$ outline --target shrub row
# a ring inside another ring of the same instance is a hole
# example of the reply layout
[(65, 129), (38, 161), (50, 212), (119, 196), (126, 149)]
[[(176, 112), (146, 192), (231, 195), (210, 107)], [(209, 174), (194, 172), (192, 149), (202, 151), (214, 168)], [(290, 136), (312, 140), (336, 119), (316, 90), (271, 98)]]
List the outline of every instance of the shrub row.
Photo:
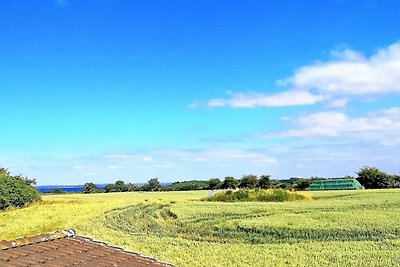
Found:
[(310, 200), (311, 196), (309, 195), (301, 194), (279, 189), (273, 190), (249, 190), (251, 189), (246, 190), (230, 191), (232, 190), (218, 192), (211, 196), (205, 199), (209, 201), (232, 202), (280, 202), (302, 200)]

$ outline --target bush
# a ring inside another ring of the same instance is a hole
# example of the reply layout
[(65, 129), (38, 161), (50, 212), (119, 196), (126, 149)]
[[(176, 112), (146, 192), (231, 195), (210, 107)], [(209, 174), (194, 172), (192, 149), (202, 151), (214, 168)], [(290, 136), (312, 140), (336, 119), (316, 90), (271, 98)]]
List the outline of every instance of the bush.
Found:
[(38, 191), (31, 185), (35, 183), (35, 180), (28, 179), (19, 175), (20, 176), (11, 176), (7, 169), (0, 168), (0, 210), (3, 210), (9, 207), (22, 207), (30, 203), (41, 200), (41, 198)]
[(392, 177), (386, 173), (374, 167), (370, 167), (364, 166), (364, 167), (360, 169), (357, 173), (357, 180), (367, 189), (371, 189), (390, 188), (391, 186), (391, 179)]
[(83, 184), (82, 192), (87, 194), (88, 193), (96, 193), (98, 192), (98, 188), (97, 187), (94, 183), (90, 182)]
[(278, 190), (243, 190), (233, 191), (229, 190), (215, 193), (214, 195), (205, 200), (211, 201), (228, 202), (276, 202), (295, 201), (300, 200), (311, 200), (311, 196), (307, 194), (302, 194), (291, 192), (284, 190), (276, 189)]

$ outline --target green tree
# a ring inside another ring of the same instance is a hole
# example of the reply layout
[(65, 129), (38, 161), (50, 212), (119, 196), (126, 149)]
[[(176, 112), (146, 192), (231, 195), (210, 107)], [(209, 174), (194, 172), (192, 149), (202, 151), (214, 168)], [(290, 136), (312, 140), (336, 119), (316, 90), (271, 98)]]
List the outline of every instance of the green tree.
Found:
[(210, 179), (209, 179), (207, 183), (208, 183), (208, 187), (207, 188), (211, 190), (217, 189), (221, 186), (221, 182), (219, 178), (212, 178)]
[(298, 190), (304, 190), (308, 188), (312, 183), (315, 180), (311, 179), (300, 179), (302, 180), (298, 180), (295, 185), (294, 188)]
[(153, 178), (149, 180), (143, 187), (144, 191), (159, 191), (161, 189), (161, 185), (158, 179), (159, 178)]
[(21, 207), (33, 202), (42, 200), (36, 188), (32, 187), (36, 180), (32, 179), (29, 179), (20, 175), (16, 176), (12, 176), (7, 169), (0, 167), (0, 210), (10, 207)]
[(131, 183), (129, 183), (126, 185), (127, 191), (131, 192), (133, 191), (137, 191), (138, 189), (139, 188), (135, 185)]
[(255, 175), (249, 174), (251, 175), (243, 175), (242, 179), (240, 181), (239, 188), (254, 188), (258, 185), (257, 176)]
[(375, 167), (371, 167), (363, 166), (357, 173), (358, 177), (356, 179), (367, 189), (389, 188), (391, 184), (391, 176)]
[(64, 191), (60, 188), (55, 188), (54, 190), (54, 194), (63, 194), (67, 192)]
[(396, 188), (400, 188), (400, 175), (391, 175), (391, 187)]
[(258, 186), (263, 189), (267, 189), (271, 187), (271, 178), (270, 180), (271, 176), (269, 175), (261, 175), (258, 181)]
[(117, 192), (115, 186), (115, 184), (107, 184), (104, 188), (105, 193), (113, 192)]
[(231, 176), (226, 176), (228, 177), (225, 177), (223, 182), (222, 183), (220, 188), (223, 189), (236, 189), (238, 187), (239, 183), (239, 181), (235, 179), (235, 178)]
[(124, 192), (128, 191), (128, 187), (127, 186), (124, 182), (125, 181), (119, 180), (115, 182), (115, 188), (117, 192)]
[(82, 192), (85, 193), (96, 193), (98, 191), (97, 187), (94, 183), (90, 182), (83, 184)]

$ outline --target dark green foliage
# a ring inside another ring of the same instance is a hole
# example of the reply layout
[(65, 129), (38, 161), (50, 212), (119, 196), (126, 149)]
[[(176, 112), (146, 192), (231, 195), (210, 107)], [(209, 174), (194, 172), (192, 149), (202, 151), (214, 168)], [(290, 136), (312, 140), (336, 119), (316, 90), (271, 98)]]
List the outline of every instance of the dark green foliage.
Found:
[(53, 190), (48, 190), (43, 193), (47, 194), (63, 194), (67, 193), (60, 188), (56, 188)]
[(374, 167), (370, 167), (364, 166), (364, 167), (360, 169), (357, 173), (358, 176), (357, 179), (366, 189), (372, 189), (387, 188), (391, 187), (391, 176), (384, 172)]
[(246, 190), (230, 191), (218, 192), (205, 200), (211, 201), (230, 202), (279, 202), (301, 200), (305, 200), (310, 198), (296, 193), (291, 193), (285, 190), (278, 190), (280, 189), (272, 190), (258, 190), (244, 189)]
[(248, 175), (244, 175), (240, 181), (239, 188), (255, 188), (257, 185), (258, 184), (257, 177), (256, 175), (251, 175), (252, 174)]
[(315, 180), (311, 179), (302, 179), (298, 181), (297, 182), (295, 186), (296, 189), (299, 190), (304, 190), (308, 188), (312, 183)]
[(284, 182), (286, 183), (279, 183), (277, 186), (277, 188), (284, 189), (290, 189), (292, 186), (292, 184), (288, 183)]
[(67, 192), (64, 191), (60, 188), (55, 188), (54, 190), (54, 194), (63, 194)]
[(84, 193), (94, 193), (98, 192), (98, 188), (97, 187), (94, 183), (90, 182), (89, 183), (85, 183), (83, 186), (82, 191)]
[(165, 186), (164, 186), (160, 189), (163, 191), (182, 191), (199, 190), (203, 190), (207, 189), (209, 185), (208, 182), (204, 181), (193, 180), (191, 181), (175, 182), (169, 185)]
[(125, 184), (125, 182), (121, 180), (119, 180), (114, 183), (114, 184), (109, 184), (104, 187), (104, 191), (105, 193), (114, 192), (128, 192), (135, 191), (139, 188), (131, 183)]
[(396, 188), (400, 188), (400, 175), (390, 175), (391, 184), (392, 186), (390, 187)]
[(262, 189), (266, 189), (271, 188), (271, 178), (270, 180), (271, 176), (269, 175), (261, 175), (258, 181), (258, 187)]
[(271, 188), (276, 188), (274, 189), (279, 188), (279, 186), (281, 183), (279, 180), (275, 179), (271, 179)]
[(235, 179), (235, 178), (231, 176), (226, 176), (224, 180), (220, 187), (222, 189), (236, 189), (238, 187), (239, 183), (239, 181)]
[(147, 183), (142, 186), (142, 190), (145, 191), (160, 191), (161, 187), (161, 185), (157, 178), (152, 178), (154, 179), (150, 179)]
[(208, 185), (207, 189), (212, 190), (220, 188), (221, 184), (221, 182), (219, 178), (210, 178), (212, 179), (208, 180)]
[(0, 168), (0, 211), (9, 207), (22, 207), (30, 203), (41, 200), (40, 196), (37, 190), (32, 186), (35, 182), (35, 180), (25, 178), (20, 175), (18, 176), (13, 176), (4, 168)]

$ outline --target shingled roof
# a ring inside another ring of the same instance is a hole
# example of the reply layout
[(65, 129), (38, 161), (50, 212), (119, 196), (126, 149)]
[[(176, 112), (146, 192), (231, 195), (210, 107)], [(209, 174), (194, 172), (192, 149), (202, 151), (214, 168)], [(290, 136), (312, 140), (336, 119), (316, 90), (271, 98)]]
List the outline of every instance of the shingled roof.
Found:
[(127, 251), (121, 248), (109, 245), (103, 242), (93, 240), (87, 237), (77, 236), (72, 230), (68, 230), (47, 234), (42, 234), (27, 238), (21, 238), (11, 241), (0, 241), (0, 266), (16, 266), (20, 267), (25, 266), (88, 266), (139, 266), (173, 266), (172, 264), (164, 263), (152, 258), (143, 256), (138, 253)]

